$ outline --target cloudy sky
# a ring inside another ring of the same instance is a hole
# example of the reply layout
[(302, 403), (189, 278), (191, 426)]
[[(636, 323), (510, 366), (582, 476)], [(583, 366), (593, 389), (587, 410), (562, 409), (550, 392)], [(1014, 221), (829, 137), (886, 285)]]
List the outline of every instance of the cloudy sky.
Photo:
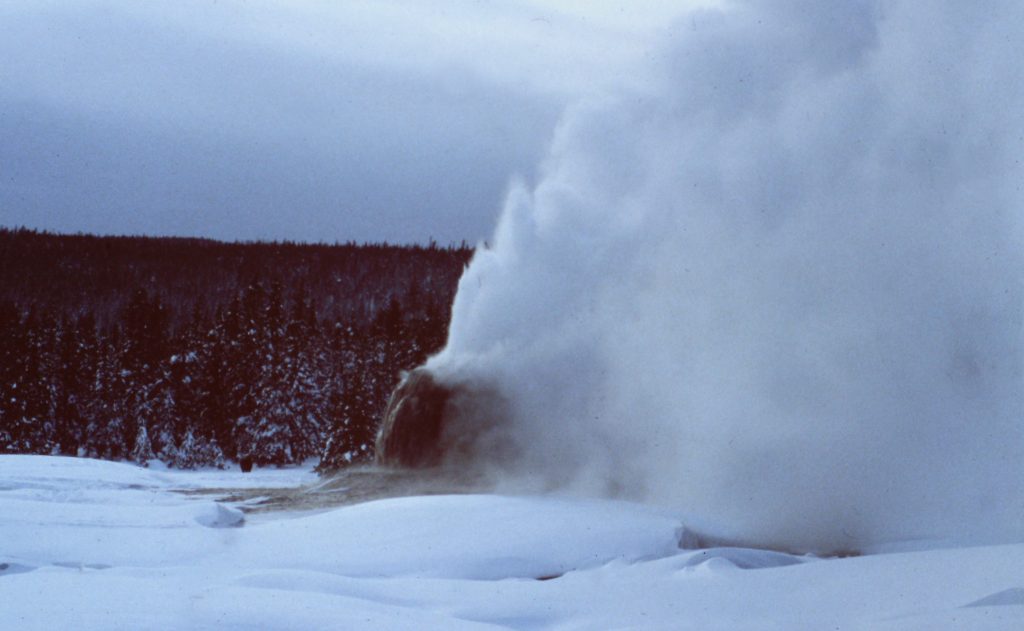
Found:
[(630, 75), (691, 2), (686, 0), (631, 2), (568, 0), (441, 1), (189, 0), (142, 2), (91, 0), (7, 0), (0, 3), (0, 183), (0, 225), (113, 234), (189, 235), (228, 239), (441, 241), (474, 241), (489, 235), (511, 175), (531, 178), (563, 107), (572, 101)]

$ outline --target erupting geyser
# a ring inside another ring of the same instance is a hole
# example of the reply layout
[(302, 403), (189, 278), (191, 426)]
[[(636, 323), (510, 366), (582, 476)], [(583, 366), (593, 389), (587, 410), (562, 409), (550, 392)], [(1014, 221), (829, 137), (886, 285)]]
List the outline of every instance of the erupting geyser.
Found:
[[(1024, 541), (1024, 72), (1024, 3), (1016, 2), (756, 2), (688, 15), (618, 93), (587, 100), (566, 112), (536, 183), (513, 185), (491, 248), (479, 250), (460, 283), (448, 345), (424, 367), (436, 382), (492, 395), (464, 397), (458, 409), (441, 394), (422, 396), (435, 446), (477, 455), (495, 451), (503, 479), (670, 504), (719, 524), (748, 541), (807, 550), (850, 549), (903, 540)], [(502, 401), (500, 414), (485, 413), (486, 401)], [(383, 436), (385, 459), (400, 438)]]
[(384, 465), (423, 468), (451, 465), (470, 466), (483, 458), (489, 463), (505, 462), (512, 458), (511, 446), (504, 438), (505, 432), (496, 430), (503, 428), (505, 411), (503, 399), (493, 390), (478, 383), (440, 383), (430, 371), (420, 368), (406, 375), (390, 397), (376, 442), (377, 461)]
[(439, 385), (429, 373), (422, 369), (418, 369), (405, 376), (390, 397), (377, 438), (375, 453), (380, 464), (413, 467), (437, 466), (440, 462), (453, 429), (445, 421), (446, 408), (452, 393), (450, 388)]

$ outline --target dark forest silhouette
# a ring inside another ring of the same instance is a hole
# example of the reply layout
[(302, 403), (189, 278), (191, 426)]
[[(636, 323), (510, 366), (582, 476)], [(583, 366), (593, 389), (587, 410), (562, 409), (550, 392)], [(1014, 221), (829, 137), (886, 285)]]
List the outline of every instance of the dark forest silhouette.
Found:
[(444, 344), (456, 283), (472, 252), (468, 247), (408, 246), (369, 244), (224, 243), (198, 239), (56, 235), (26, 230), (0, 230), (0, 453), (55, 453), (144, 462), (155, 457), (174, 467), (208, 466), (248, 457), (258, 465), (295, 463), (320, 455), (322, 468), (329, 469), (371, 459), (378, 419), (401, 372), (417, 365)]

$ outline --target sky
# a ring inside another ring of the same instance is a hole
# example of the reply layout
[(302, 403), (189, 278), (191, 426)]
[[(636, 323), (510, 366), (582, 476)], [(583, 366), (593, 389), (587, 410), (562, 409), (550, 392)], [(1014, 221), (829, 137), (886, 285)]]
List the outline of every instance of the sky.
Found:
[(410, 0), (332, 2), (309, 0), (178, 0), (170, 2), (6, 0), (0, 3), (0, 144), (0, 224), (63, 232), (197, 236), (229, 240), (282, 239), (305, 241), (475, 242), (490, 235), (512, 177), (532, 180), (565, 106), (626, 79), (693, 1), (600, 2), (536, 0), (417, 2)]

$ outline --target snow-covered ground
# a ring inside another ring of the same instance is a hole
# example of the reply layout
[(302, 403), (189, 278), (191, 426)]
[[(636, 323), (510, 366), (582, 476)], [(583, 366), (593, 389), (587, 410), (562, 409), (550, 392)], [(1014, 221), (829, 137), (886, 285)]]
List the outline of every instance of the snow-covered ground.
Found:
[(309, 469), (259, 470), (253, 473), (156, 471), (118, 463), (40, 456), (0, 456), (0, 628), (7, 629), (645, 629), (1024, 629), (1024, 545), (948, 548), (824, 560), (741, 548), (680, 549), (684, 520), (672, 512), (628, 503), (548, 497), (452, 495), (387, 499), (311, 513), (261, 513), (254, 520), (215, 494), (179, 492), (186, 490), (290, 487), (316, 481)]

